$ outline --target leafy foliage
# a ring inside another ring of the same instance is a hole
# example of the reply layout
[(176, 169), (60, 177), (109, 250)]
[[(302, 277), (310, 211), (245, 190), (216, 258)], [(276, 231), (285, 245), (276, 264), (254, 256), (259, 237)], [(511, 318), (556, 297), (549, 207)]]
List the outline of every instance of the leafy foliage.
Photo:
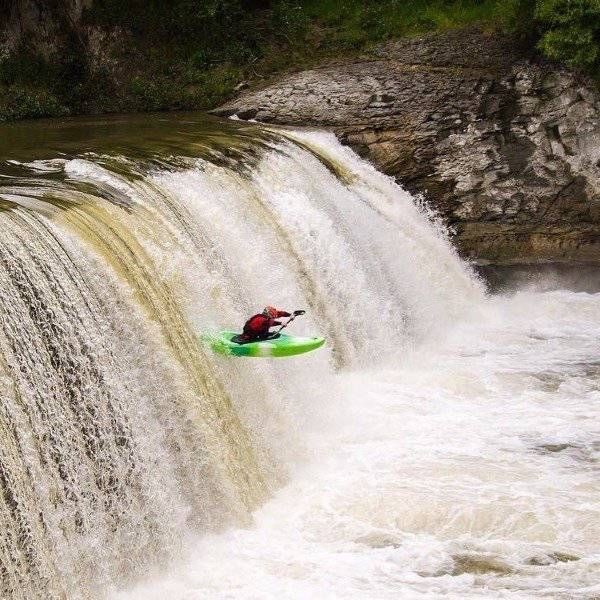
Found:
[(600, 65), (600, 0), (536, 0), (535, 17), (541, 25), (543, 32), (538, 46), (548, 57), (565, 62), (571, 66), (592, 70), (597, 70)]
[(14, 85), (10, 87), (4, 95), (0, 96), (0, 121), (28, 119), (28, 118), (53, 117), (63, 116), (69, 113), (68, 108), (63, 105), (56, 96), (46, 89), (42, 89), (29, 86)]

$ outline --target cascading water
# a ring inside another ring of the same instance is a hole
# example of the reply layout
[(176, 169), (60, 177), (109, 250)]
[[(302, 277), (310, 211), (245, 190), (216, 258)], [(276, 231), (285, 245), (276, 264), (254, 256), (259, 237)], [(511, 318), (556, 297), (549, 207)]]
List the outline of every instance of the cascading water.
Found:
[[(41, 152), (24, 142), (6, 146), (0, 177), (0, 518), (0, 596), (10, 598), (406, 598), (454, 594), (458, 597), (528, 597), (591, 588), (591, 573), (598, 572), (592, 504), (599, 487), (591, 479), (594, 433), (592, 402), (600, 392), (588, 376), (600, 303), (594, 295), (529, 294), (510, 299), (485, 299), (481, 286), (456, 255), (443, 232), (405, 192), (323, 132), (273, 131), (239, 124), (207, 124), (185, 117), (158, 120), (153, 128), (112, 122), (94, 148), (81, 147), (75, 121), (50, 136)], [(199, 342), (200, 333), (238, 325), (266, 303), (309, 311), (295, 332), (326, 335), (329, 349), (286, 362), (217, 358)], [(123, 591), (156, 567), (151, 583)], [(540, 305), (537, 322), (525, 318), (531, 302)], [(566, 392), (577, 406), (573, 416), (561, 403)], [(566, 450), (556, 474), (554, 447)], [(158, 564), (172, 571), (159, 577)]]

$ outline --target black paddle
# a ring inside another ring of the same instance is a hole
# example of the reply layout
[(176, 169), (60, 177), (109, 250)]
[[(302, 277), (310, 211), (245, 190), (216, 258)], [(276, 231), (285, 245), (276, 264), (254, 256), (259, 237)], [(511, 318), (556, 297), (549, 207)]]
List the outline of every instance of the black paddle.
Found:
[(271, 339), (276, 336), (278, 337), (281, 331), (285, 328), (298, 316), (305, 314), (306, 310), (295, 310), (292, 315), (288, 320), (287, 322), (282, 325), (281, 326), (273, 335), (274, 336), (270, 336)]

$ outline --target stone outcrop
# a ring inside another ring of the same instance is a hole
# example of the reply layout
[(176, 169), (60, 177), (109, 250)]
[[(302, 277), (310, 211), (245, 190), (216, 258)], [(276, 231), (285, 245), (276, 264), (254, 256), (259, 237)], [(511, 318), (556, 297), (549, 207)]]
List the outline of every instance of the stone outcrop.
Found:
[(19, 49), (22, 44), (26, 44), (29, 49), (44, 58), (49, 58), (59, 50), (64, 42), (65, 35), (77, 38), (81, 33), (78, 26), (84, 9), (91, 6), (92, 0), (0, 0), (0, 58)]
[(522, 264), (538, 262), (576, 262), (600, 265), (600, 96), (595, 86), (576, 74), (537, 59), (511, 38), (472, 30), (388, 43), (360, 60), (328, 65), (288, 76), (262, 89), (250, 91), (217, 110), (217, 114), (280, 124), (311, 125), (333, 129), (339, 137), (412, 192), (420, 193), (451, 225), (461, 254), (482, 264)]

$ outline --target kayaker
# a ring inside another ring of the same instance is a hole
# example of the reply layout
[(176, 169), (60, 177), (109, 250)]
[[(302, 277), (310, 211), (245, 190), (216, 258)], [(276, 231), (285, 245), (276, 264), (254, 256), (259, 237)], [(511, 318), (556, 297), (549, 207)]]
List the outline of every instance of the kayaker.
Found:
[(279, 310), (273, 306), (268, 306), (260, 313), (254, 315), (245, 323), (242, 334), (236, 337), (235, 341), (238, 343), (245, 343), (273, 338), (277, 335), (269, 331), (271, 327), (283, 325), (277, 319), (283, 317), (290, 317), (304, 314), (304, 310), (297, 310), (292, 313)]

